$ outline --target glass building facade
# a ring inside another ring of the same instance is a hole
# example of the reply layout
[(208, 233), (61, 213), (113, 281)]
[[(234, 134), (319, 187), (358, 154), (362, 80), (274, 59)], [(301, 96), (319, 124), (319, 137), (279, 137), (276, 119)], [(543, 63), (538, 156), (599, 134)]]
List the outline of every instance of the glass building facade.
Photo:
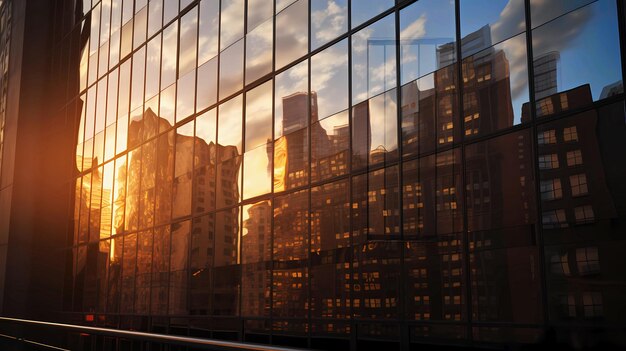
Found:
[[(64, 169), (63, 238), (62, 320), (99, 326), (297, 346), (338, 349), (435, 344), (478, 346), (541, 342), (549, 329), (563, 342), (593, 346), (599, 341), (626, 346), (626, 255), (626, 124), (623, 86), (624, 10), (623, 1), (459, 0), (55, 0), (49, 62), (54, 78), (54, 110), (67, 136), (64, 152), (73, 160), (56, 166)], [(4, 115), (3, 96), (4, 48), (0, 52), (0, 117)], [(0, 26), (5, 26), (12, 1), (0, 1)], [(2, 44), (11, 32), (2, 30)]]

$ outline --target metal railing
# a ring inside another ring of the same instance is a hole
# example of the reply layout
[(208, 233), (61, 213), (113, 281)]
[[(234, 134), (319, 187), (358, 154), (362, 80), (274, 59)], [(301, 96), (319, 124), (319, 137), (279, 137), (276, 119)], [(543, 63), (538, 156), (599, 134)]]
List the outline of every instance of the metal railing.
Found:
[[(0, 317), (0, 325), (5, 323), (24, 327), (25, 326), (48, 329), (57, 330), (70, 333), (78, 333), (96, 336), (101, 336), (150, 343), (173, 346), (193, 347), (195, 349), (233, 351), (245, 350), (256, 351), (297, 351), (302, 349), (291, 348), (276, 346), (218, 340), (193, 337), (169, 335), (134, 331), (77, 325), (22, 319), (4, 317)], [(12, 335), (0, 334), (0, 338), (12, 340), (18, 343), (22, 343), (39, 346), (39, 347), (54, 350), (68, 350), (65, 348), (46, 344), (40, 341), (28, 340), (32, 338), (25, 335)], [(23, 330), (20, 334), (24, 334)]]

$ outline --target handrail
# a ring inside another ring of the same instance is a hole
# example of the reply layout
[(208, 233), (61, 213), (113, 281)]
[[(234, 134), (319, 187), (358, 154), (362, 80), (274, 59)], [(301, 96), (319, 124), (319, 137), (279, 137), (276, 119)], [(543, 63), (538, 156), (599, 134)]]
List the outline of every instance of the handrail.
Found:
[(40, 326), (44, 327), (65, 329), (71, 331), (115, 337), (140, 340), (145, 341), (165, 343), (173, 345), (197, 347), (202, 346), (209, 347), (213, 350), (226, 350), (275, 351), (299, 351), (303, 349), (288, 348), (277, 346), (225, 341), (192, 337), (170, 335), (105, 328), (48, 322), (13, 318), (4, 317), (0, 317), (0, 322), (7, 322)]

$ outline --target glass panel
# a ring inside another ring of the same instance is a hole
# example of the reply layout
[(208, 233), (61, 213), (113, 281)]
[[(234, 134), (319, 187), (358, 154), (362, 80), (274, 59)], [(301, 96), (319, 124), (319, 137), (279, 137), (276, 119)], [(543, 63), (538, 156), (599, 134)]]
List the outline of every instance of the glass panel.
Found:
[(160, 116), (163, 120), (162, 126), (160, 129), (160, 131), (166, 130), (170, 128), (174, 125), (175, 118), (176, 96), (176, 85), (175, 83), (170, 86), (166, 88), (161, 92), (160, 97), (160, 108), (159, 112)]
[(589, 105), (592, 101), (599, 100), (623, 92), (619, 45), (617, 16), (614, 2), (602, 0), (587, 6), (559, 18), (533, 31), (533, 46), (536, 102), (537, 116), (543, 116)]
[(154, 229), (153, 249), (151, 289), (151, 313), (157, 315), (167, 315), (168, 297), (170, 262), (170, 225), (159, 227)]
[(500, 42), (526, 30), (524, 0), (500, 0), (482, 4), (474, 1), (463, 0), (460, 3), (462, 50), (463, 57), (471, 55), (496, 43)]
[(212, 302), (213, 310), (213, 315), (237, 316), (239, 309), (239, 291), (241, 275), (239, 260), (240, 210), (238, 206), (230, 210), (217, 212), (216, 214), (215, 233), (215, 241), (214, 286)]
[[(460, 321), (465, 319), (467, 305), (465, 293), (466, 288), (464, 266), (464, 258), (462, 254), (463, 247), (460, 235), (447, 238), (443, 237), (434, 242), (408, 242), (405, 248), (405, 270), (404, 283), (406, 291), (407, 319), (424, 321), (433, 320), (449, 320)], [(433, 280), (438, 282), (432, 285)]]
[(392, 235), (400, 235), (399, 197), (398, 166), (391, 167), (371, 172), (368, 175), (368, 235), (370, 238), (381, 237), (386, 237)]
[(463, 98), (463, 113), (465, 136), (483, 135), (513, 126), (524, 122), (528, 122), (528, 118), (522, 120), (522, 106), (528, 103), (528, 78), (525, 34), (522, 34), (478, 53), (463, 60), (462, 65), (464, 93)]
[[(236, 156), (241, 155), (242, 151), (242, 111), (243, 99), (242, 95), (239, 95), (234, 98), (226, 102), (219, 106), (218, 133), (218, 144), (223, 148), (218, 158), (221, 161)], [(233, 150), (226, 150), (231, 148)]]
[(191, 213), (193, 155), (194, 141), (194, 121), (191, 121), (176, 129), (176, 141), (174, 171), (174, 183), (172, 205), (172, 214), (173, 218), (185, 216)]
[(130, 94), (131, 60), (128, 60), (121, 64), (119, 72), (119, 90), (118, 113), (118, 118), (129, 115)]
[(197, 89), (196, 111), (201, 111), (217, 102), (217, 61), (217, 57), (210, 60), (198, 68)]
[(243, 86), (244, 64), (244, 40), (240, 40), (220, 53), (220, 70), (219, 93), (220, 99), (227, 97), (241, 89)]
[(276, 61), (275, 65), (276, 69), (281, 68), (306, 54), (308, 50), (308, 0), (300, 0), (276, 15), (276, 28), (281, 29), (276, 31)]
[(146, 72), (146, 52), (145, 47), (143, 47), (133, 55), (133, 67), (132, 88), (130, 98), (130, 107), (131, 111), (142, 105), (144, 99), (143, 97), (144, 87), (144, 79)]
[(271, 201), (262, 201), (252, 204), (243, 206), (242, 247), (242, 316), (269, 316), (270, 310), (270, 296), (271, 272), (269, 268), (272, 253), (271, 238), (272, 208)]
[(179, 12), (179, 2), (175, 0), (164, 0), (164, 10), (163, 23), (169, 23)]
[(221, 150), (217, 152), (220, 153), (228, 160), (218, 163), (217, 169), (216, 190), (216, 203), (218, 208), (236, 205), (240, 200), (240, 183), (242, 167), (242, 157), (237, 155), (235, 152), (235, 148), (231, 146), (227, 147), (218, 146)]
[(162, 26), (163, 8), (163, 0), (150, 0), (149, 5), (148, 3), (149, 8), (148, 21), (148, 37), (150, 37), (159, 30), (160, 30)]
[(158, 73), (160, 69), (161, 61), (161, 35), (159, 34), (147, 43), (147, 52), (146, 73), (147, 71), (146, 79), (145, 94), (146, 98), (151, 98), (159, 92), (160, 88), (160, 76)]
[(351, 4), (351, 21), (352, 29), (369, 19), (383, 12), (389, 8), (393, 6), (394, 0), (353, 0)]
[[(366, 245), (360, 245), (353, 248), (353, 284), (363, 288), (354, 290), (353, 297), (355, 305), (353, 311), (355, 318), (374, 319), (396, 319), (400, 314), (399, 306), (400, 276), (400, 261), (402, 246), (397, 242), (377, 242)], [(378, 331), (386, 334), (390, 331)], [(382, 261), (380, 257), (386, 257)], [(367, 332), (367, 329), (361, 332)]]
[(274, 315), (278, 317), (300, 317), (307, 314), (307, 307), (308, 303), (307, 290), (308, 271), (306, 261), (308, 257), (309, 247), (308, 218), (308, 191), (301, 191), (284, 196), (275, 198), (273, 215), (274, 219), (273, 256), (275, 263), (272, 273), (273, 281), (273, 299), (272, 306)]
[(302, 186), (308, 184), (308, 171), (309, 167), (308, 156), (308, 134), (306, 128), (281, 137), (274, 142), (274, 188), (274, 192), (282, 191)]
[(196, 54), (198, 42), (197, 38), (198, 28), (198, 8), (194, 7), (191, 11), (187, 12), (180, 20), (179, 59), (179, 64), (178, 71), (180, 77), (196, 67)]
[(134, 299), (134, 291), (136, 274), (135, 273), (137, 253), (137, 234), (130, 234), (123, 238), (124, 243), (123, 247), (122, 268), (122, 272), (120, 310), (121, 313), (133, 313), (134, 311), (133, 305)]
[(125, 196), (126, 196), (126, 172), (127, 174), (126, 165), (126, 156), (124, 155), (115, 160), (115, 169), (113, 194), (112, 213), (112, 235), (123, 233), (124, 228)]
[(195, 102), (196, 72), (195, 69), (189, 72), (178, 80), (177, 89), (176, 112), (176, 122), (180, 121), (191, 115), (196, 111), (194, 110)]
[(272, 139), (272, 81), (269, 81), (251, 90), (246, 93), (246, 107), (245, 128), (246, 132), (245, 141), (245, 149), (250, 150), (271, 141)]
[(148, 314), (150, 306), (151, 265), (152, 265), (153, 234), (151, 230), (149, 231), (141, 232), (138, 234), (137, 247), (136, 276), (135, 297), (135, 313)]
[(265, 194), (271, 192), (272, 180), (272, 143), (260, 146), (245, 153), (243, 159), (244, 157), (243, 173), (244, 171), (243, 184), (243, 200), (247, 199)]
[(311, 181), (314, 182), (345, 174), (348, 172), (350, 139), (349, 118), (349, 112), (346, 110), (333, 116), (324, 119), (312, 125), (311, 129), (312, 133), (311, 142), (312, 146)]
[(123, 243), (122, 238), (113, 238), (111, 241), (111, 245), (109, 254), (110, 260), (107, 288), (107, 313), (115, 313), (119, 311), (121, 287), (121, 270), (123, 247)]
[(273, 20), (271, 17), (270, 19), (253, 30), (246, 35), (246, 84), (250, 83), (271, 72), (272, 68), (273, 32)]
[(177, 315), (188, 314), (187, 297), (188, 292), (187, 288), (188, 280), (189, 254), (190, 226), (190, 221), (176, 223), (171, 225), (171, 241), (169, 258), (170, 262), (169, 269), (170, 273), (169, 278), (169, 314)]
[(456, 67), (448, 66), (410, 83), (402, 87), (402, 100), (403, 104), (402, 119), (403, 151), (405, 156), (413, 154), (431, 152), (437, 148), (441, 148), (460, 140), (460, 127), (456, 87)]
[(173, 130), (165, 134), (159, 135), (157, 143), (157, 161), (158, 163), (156, 175), (156, 184), (159, 184), (156, 188), (155, 215), (155, 223), (160, 224), (169, 221), (171, 217), (172, 192), (174, 169), (174, 160), (175, 152), (174, 148), (175, 138), (175, 131)]
[(454, 2), (433, 0), (421, 0), (403, 9), (400, 14), (401, 65), (401, 82), (404, 84), (414, 79), (456, 62), (455, 25), (455, 15)]
[(244, 36), (244, 22), (245, 18), (244, 11), (244, 0), (221, 0), (221, 9), (220, 50), (223, 50)]
[(347, 13), (347, 0), (311, 0), (311, 49), (314, 50), (322, 45), (346, 32), (348, 24)]
[(352, 103), (355, 104), (382, 92), (392, 89), (396, 86), (396, 52), (395, 25), (394, 16), (390, 15), (352, 35)]
[(155, 180), (157, 163), (157, 139), (153, 139), (142, 146), (142, 157), (140, 205), (139, 226), (140, 229), (151, 227), (154, 225), (155, 188), (156, 186)]
[(352, 125), (353, 129), (352, 138), (353, 142), (352, 149), (353, 155), (352, 160), (354, 169), (383, 162), (389, 161), (397, 157), (397, 100), (396, 91), (395, 89), (388, 92), (361, 103), (353, 107), (352, 118)]
[(202, 213), (206, 211), (215, 209), (215, 195), (216, 191), (215, 184), (216, 162), (216, 113), (214, 108), (201, 115), (196, 118), (194, 161), (194, 177), (193, 202), (192, 206), (194, 213)]
[(133, 231), (138, 229), (139, 205), (139, 201), (141, 161), (141, 149), (138, 148), (133, 150), (129, 151), (128, 155), (127, 180), (126, 199), (125, 211), (126, 209), (125, 218), (125, 231)]
[(549, 2), (538, 0), (530, 0), (531, 16), (532, 24), (533, 28), (537, 27), (564, 14), (593, 2), (593, 0), (554, 0)]
[(471, 145), (466, 148), (465, 156), (466, 168), (466, 195), (468, 223), (468, 229), (472, 234), (472, 238), (483, 240), (489, 240), (493, 246), (514, 245), (530, 245), (533, 238), (535, 218), (534, 180), (532, 162), (532, 138), (528, 129)]
[(273, 5), (271, 1), (261, 0), (248, 0), (247, 7), (247, 31), (248, 33), (259, 25), (267, 20), (272, 18), (273, 14)]
[(274, 139), (307, 126), (308, 122), (308, 61), (303, 62), (276, 76), (275, 80), (274, 111), (275, 116), (274, 129)]
[(202, 1), (200, 4), (200, 8), (198, 50), (198, 65), (202, 64), (211, 58), (217, 55), (218, 51), (218, 43), (219, 35), (218, 37), (219, 19), (219, 1)]
[[(163, 31), (162, 57), (161, 70), (161, 88), (167, 87), (176, 81), (177, 58), (178, 30), (178, 23), (174, 22)], [(166, 1), (167, 3), (171, 1)]]
[(143, 7), (134, 17), (134, 23), (133, 48), (136, 49), (146, 41), (147, 20), (148, 14), (148, 7)]
[(211, 269), (213, 265), (215, 248), (214, 236), (215, 214), (210, 214), (205, 216), (194, 218), (191, 234), (190, 267), (190, 314), (195, 315), (207, 315), (211, 309), (210, 302), (210, 298), (212, 283)]
[(348, 41), (344, 40), (317, 54), (311, 58), (311, 120), (312, 122), (348, 108)]
[(343, 249), (350, 246), (350, 212), (349, 183), (347, 179), (317, 187), (311, 189), (311, 290), (312, 299), (311, 304), (312, 315), (318, 318), (330, 317), (339, 318), (346, 318), (349, 314), (350, 268), (348, 251)]

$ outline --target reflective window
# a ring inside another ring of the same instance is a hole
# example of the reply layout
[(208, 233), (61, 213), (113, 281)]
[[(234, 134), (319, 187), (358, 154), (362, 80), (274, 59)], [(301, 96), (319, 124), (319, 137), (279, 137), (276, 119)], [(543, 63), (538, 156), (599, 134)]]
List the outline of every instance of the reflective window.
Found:
[(161, 89), (169, 86), (176, 81), (178, 42), (178, 27), (177, 22), (174, 22), (163, 31), (162, 57), (161, 70)]
[(241, 239), (242, 261), (242, 308), (241, 315), (246, 316), (268, 316), (270, 312), (270, 298), (271, 272), (268, 265), (272, 254), (271, 234), (272, 208), (271, 201), (262, 201), (242, 207), (242, 235)]
[(239, 304), (240, 266), (237, 264), (240, 263), (239, 255), (240, 229), (240, 211), (238, 206), (230, 210), (217, 212), (215, 224), (215, 236), (214, 240), (215, 244), (214, 265), (213, 271), (214, 281), (213, 294), (211, 304), (213, 308), (212, 315), (219, 315), (232, 316), (237, 315)]
[(309, 150), (307, 129), (304, 128), (281, 137), (274, 142), (274, 161), (273, 165), (274, 169), (274, 192), (278, 192), (302, 186), (308, 183), (309, 166), (308, 157)]
[(190, 272), (193, 272), (190, 277), (189, 287), (191, 291), (190, 296), (190, 314), (208, 314), (211, 309), (210, 304), (210, 297), (212, 282), (211, 270), (213, 263), (216, 243), (214, 242), (215, 230), (215, 214), (211, 214), (194, 218), (191, 230), (191, 238), (189, 258), (190, 266)]
[(239, 39), (243, 37), (244, 33), (244, 22), (245, 18), (244, 13), (244, 0), (221, 0), (221, 10), (220, 43), (220, 50), (224, 50)]
[(454, 2), (433, 0), (421, 0), (403, 9), (400, 13), (401, 72), (401, 80), (403, 84), (456, 62), (455, 25), (455, 15)]
[(314, 50), (324, 44), (339, 36), (347, 31), (348, 23), (348, 11), (348, 0), (311, 0), (311, 49)]
[(246, 93), (246, 105), (245, 128), (246, 133), (245, 138), (245, 149), (248, 151), (272, 141), (272, 81), (269, 81), (251, 90)]
[(374, 17), (384, 11), (393, 6), (393, 0), (353, 0), (351, 4), (351, 24), (353, 28), (361, 24), (371, 18)]
[(313, 182), (348, 173), (349, 164), (350, 132), (348, 110), (346, 110), (315, 123), (311, 127), (311, 151), (312, 155), (311, 168), (311, 177)]
[(189, 215), (191, 212), (192, 200), (192, 178), (193, 156), (194, 140), (193, 142), (194, 130), (194, 122), (192, 121), (176, 129), (176, 136), (173, 187), (172, 194), (172, 214), (173, 218)]
[(272, 1), (260, 0), (248, 0), (247, 5), (247, 31), (248, 33), (254, 29), (259, 25), (267, 20), (272, 18), (273, 14), (273, 6)]
[(146, 72), (148, 72), (146, 76), (145, 93), (146, 98), (150, 98), (156, 95), (160, 90), (160, 76), (158, 73), (161, 66), (161, 35), (159, 34), (148, 42), (147, 47), (147, 53)]
[(317, 54), (311, 58), (311, 120), (312, 122), (348, 108), (348, 95), (349, 91), (348, 86), (348, 40), (344, 40)]
[(217, 77), (217, 58), (213, 58), (199, 67), (197, 71), (197, 90), (196, 111), (201, 111), (217, 102), (217, 84), (218, 86)]
[(526, 47), (525, 36), (522, 34), (478, 53), (463, 60), (462, 64), (463, 80), (463, 110), (464, 132), (465, 136), (482, 135), (512, 126), (524, 122), (528, 122), (528, 116), (522, 116), (522, 106), (528, 103), (528, 84), (527, 57), (524, 50), (518, 49)]
[(309, 247), (308, 214), (308, 191), (302, 191), (275, 198), (273, 214), (274, 220), (273, 251), (273, 257), (276, 263), (272, 272), (273, 282), (273, 300), (272, 309), (277, 317), (298, 317), (306, 313), (308, 298), (307, 294), (308, 284), (306, 259), (308, 258)]
[(356, 104), (373, 96), (393, 88), (396, 86), (396, 51), (395, 30), (395, 23), (393, 15), (390, 15), (352, 35), (352, 103)]
[(619, 47), (617, 19), (614, 2), (602, 0), (569, 13), (533, 30), (533, 60), (535, 76), (535, 91), (537, 103), (537, 115), (541, 116), (588, 105), (593, 100), (600, 100), (623, 91)]
[(354, 169), (385, 162), (390, 161), (397, 157), (397, 94), (395, 89), (383, 94), (379, 95), (354, 106), (352, 110), (352, 164)]
[(216, 112), (214, 108), (196, 118), (194, 156), (194, 173), (193, 177), (194, 185), (192, 203), (193, 213), (202, 213), (215, 208), (215, 202), (216, 188), (215, 184), (216, 166), (216, 151), (217, 147), (216, 142)]
[(194, 113), (195, 102), (196, 94), (195, 90), (196, 86), (196, 70), (194, 69), (179, 79), (177, 85), (176, 112), (176, 121), (180, 121)]
[(198, 42), (197, 38), (198, 28), (198, 9), (195, 7), (184, 15), (180, 20), (179, 45), (179, 57), (178, 61), (179, 63), (178, 72), (180, 78), (192, 69), (196, 67), (196, 54)]
[(505, 0), (491, 1), (487, 3), (480, 3), (469, 0), (462, 0), (460, 4), (462, 51), (463, 57), (471, 55), (492, 45), (500, 42), (526, 30), (524, 0)]
[(281, 68), (299, 58), (308, 52), (308, 0), (299, 0), (276, 15), (276, 60), (275, 65), (276, 69)]
[(531, 16), (531, 20), (533, 28), (537, 27), (562, 15), (593, 2), (592, 0), (559, 0), (547, 2), (539, 0), (530, 0)]
[(169, 295), (168, 314), (183, 314), (188, 313), (187, 301), (188, 267), (190, 232), (191, 224), (189, 220), (182, 222), (171, 224), (171, 240), (169, 258)]
[(243, 157), (243, 199), (251, 198), (271, 192), (272, 180), (272, 143), (266, 145), (262, 145), (246, 152)]
[(200, 1), (199, 16), (198, 49), (198, 66), (199, 66), (218, 53), (218, 47), (219, 9), (219, 1)]
[[(218, 125), (218, 144), (222, 151), (217, 159), (224, 160), (241, 154), (242, 148), (242, 126), (243, 120), (242, 107), (242, 95), (238, 95), (238, 96), (230, 100), (219, 106)], [(234, 149), (231, 151), (225, 149), (232, 148)]]
[(273, 32), (273, 21), (270, 17), (270, 19), (257, 27), (246, 35), (246, 68), (245, 72), (246, 80), (246, 85), (271, 72), (272, 68)]
[(227, 97), (241, 89), (243, 86), (244, 64), (244, 40), (240, 40), (220, 53), (219, 86), (219, 95), (220, 99)]
[(307, 126), (308, 122), (308, 61), (303, 62), (276, 76), (275, 80), (274, 107), (275, 122), (274, 129), (274, 139)]

